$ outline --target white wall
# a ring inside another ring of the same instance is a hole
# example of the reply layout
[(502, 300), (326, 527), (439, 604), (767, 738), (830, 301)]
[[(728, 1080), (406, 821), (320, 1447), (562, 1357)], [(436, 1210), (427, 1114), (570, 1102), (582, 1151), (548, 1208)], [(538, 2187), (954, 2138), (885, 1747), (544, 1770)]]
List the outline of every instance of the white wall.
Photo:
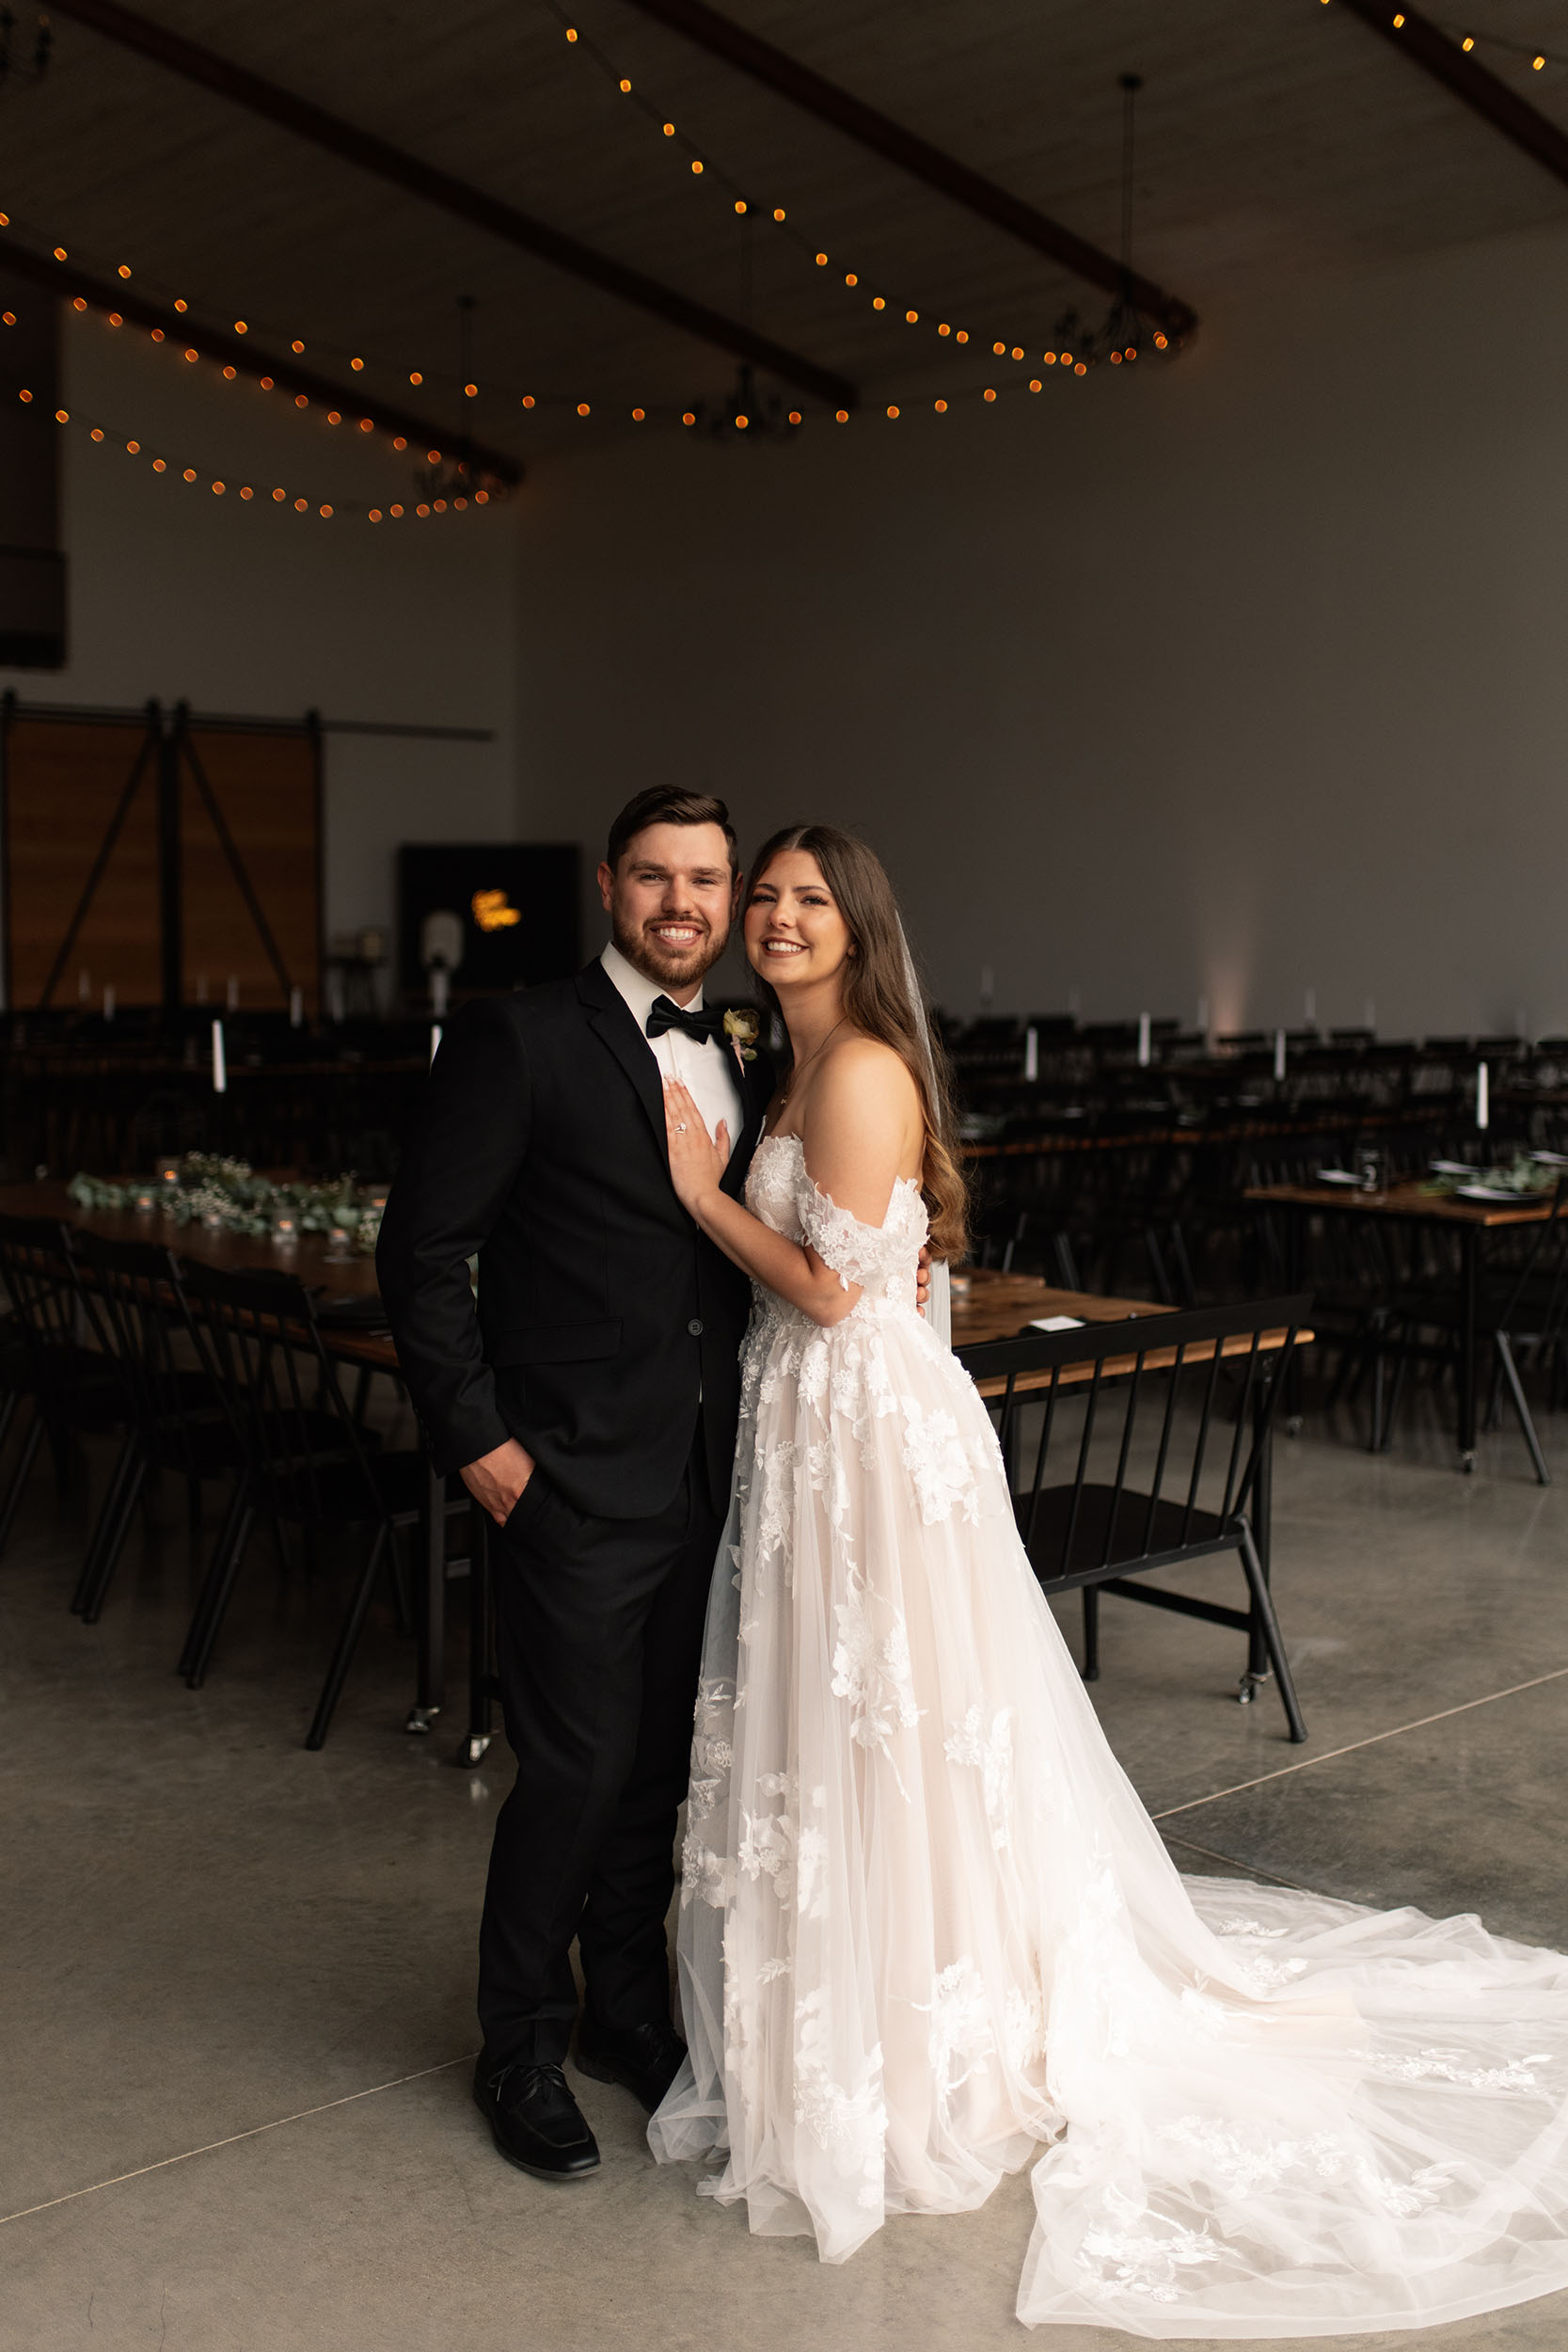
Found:
[(1325, 1025), (1357, 1023), (1370, 997), (1384, 1033), (1568, 1028), (1568, 794), (1564, 790), (1568, 318), (1555, 294), (1568, 260), (1568, 229), (1474, 246), (1211, 316), (1196, 347), (1169, 371), (1102, 376), (938, 419), (906, 393), (899, 422), (813, 423), (798, 446), (714, 449), (668, 437), (540, 468), (522, 510), (520, 731), (525, 829), (598, 841), (610, 812), (641, 783), (678, 780), (724, 792), (748, 840), (792, 818), (862, 826), (889, 860), (938, 996), (971, 1010), (990, 964), (999, 1008), (1051, 1009), (1078, 987), (1086, 1018), (1194, 1009), (1206, 993), (1216, 1026), (1299, 1022), (1307, 987)]
[[(351, 493), (389, 501), (408, 496), (407, 463), (245, 381), (227, 386), (209, 362), (188, 367), (174, 350), (66, 308), (62, 331), (63, 401), (75, 417), (101, 421), (108, 437), (99, 446), (74, 428), (63, 432), (62, 539), (71, 562), (70, 661), (62, 672), (0, 671), (24, 700), (98, 706), (186, 699), (198, 710), (296, 718), (313, 707), (325, 717), (492, 730), (487, 743), (328, 734), (325, 750), (325, 920), (329, 930), (393, 921), (395, 846), (400, 839), (509, 839), (516, 834), (515, 507), (399, 524), (277, 510), (266, 496), (243, 505), (235, 493), (242, 480), (331, 501)], [(188, 486), (177, 469), (188, 462), (202, 471), (204, 483)], [(169, 457), (169, 474), (152, 473), (150, 453)], [(220, 499), (204, 485), (215, 475), (230, 485)], [(138, 460), (123, 452), (131, 437), (144, 444)]]

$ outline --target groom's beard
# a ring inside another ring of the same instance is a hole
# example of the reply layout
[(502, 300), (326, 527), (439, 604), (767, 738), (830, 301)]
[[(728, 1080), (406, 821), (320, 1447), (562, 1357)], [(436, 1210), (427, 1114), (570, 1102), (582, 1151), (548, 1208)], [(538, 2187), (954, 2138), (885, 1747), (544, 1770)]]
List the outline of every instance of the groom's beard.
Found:
[(717, 936), (699, 915), (682, 914), (678, 919), (699, 926), (699, 937), (689, 947), (676, 948), (657, 935), (652, 924), (676, 919), (663, 913), (639, 931), (625, 928), (617, 917), (611, 917), (614, 946), (641, 975), (663, 988), (692, 988), (721, 957), (727, 945), (728, 930)]

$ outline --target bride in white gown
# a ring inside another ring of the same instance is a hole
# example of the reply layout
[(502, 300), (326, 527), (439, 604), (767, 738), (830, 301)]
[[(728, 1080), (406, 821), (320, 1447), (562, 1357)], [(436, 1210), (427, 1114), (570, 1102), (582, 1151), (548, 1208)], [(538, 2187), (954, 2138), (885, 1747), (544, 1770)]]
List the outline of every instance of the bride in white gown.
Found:
[(823, 2261), (842, 2262), (891, 2214), (967, 2211), (1035, 2154), (1036, 2224), (1017, 2303), (1025, 2323), (1096, 2324), (1151, 2338), (1256, 2339), (1421, 2328), (1568, 2287), (1568, 1960), (1489, 1936), (1475, 1918), (1372, 1912), (1322, 1896), (1179, 1875), (1105, 1740), (1016, 1534), (1001, 1456), (981, 1398), (915, 1304), (915, 1264), (928, 1230), (937, 1258), (961, 1247), (961, 1186), (944, 1140), (947, 1112), (889, 883), (869, 850), (830, 828), (783, 834), (762, 852), (744, 921), (747, 954), (782, 1006), (795, 1058), (739, 1206), (717, 1189), (723, 1153), (681, 1089), (669, 1090), (672, 1174), (692, 1215), (754, 1279), (733, 1506), (710, 1604), (693, 1752), (678, 1956), (689, 2059), (649, 2127), (657, 2157), (722, 2160), (698, 2185), (724, 2202), (744, 2199), (753, 2232), (814, 2233)]

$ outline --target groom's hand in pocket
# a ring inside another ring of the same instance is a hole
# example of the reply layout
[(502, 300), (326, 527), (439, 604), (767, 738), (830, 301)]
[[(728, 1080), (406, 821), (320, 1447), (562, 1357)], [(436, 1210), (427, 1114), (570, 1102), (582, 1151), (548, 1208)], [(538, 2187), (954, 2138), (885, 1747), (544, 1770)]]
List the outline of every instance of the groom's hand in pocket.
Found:
[(460, 1476), (470, 1493), (499, 1525), (504, 1525), (535, 1471), (535, 1461), (518, 1440), (509, 1438), (497, 1448), (461, 1470)]

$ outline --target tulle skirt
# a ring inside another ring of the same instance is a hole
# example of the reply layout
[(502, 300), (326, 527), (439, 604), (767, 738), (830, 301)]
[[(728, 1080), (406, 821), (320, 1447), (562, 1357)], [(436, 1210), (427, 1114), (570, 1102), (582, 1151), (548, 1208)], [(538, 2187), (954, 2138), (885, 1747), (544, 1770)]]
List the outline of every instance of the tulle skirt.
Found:
[(967, 2211), (1032, 2158), (1037, 2216), (1017, 2304), (1022, 2321), (1103, 2326), (1155, 2339), (1291, 2337), (1426, 2327), (1568, 2286), (1568, 1960), (1489, 1936), (1471, 1916), (1440, 1921), (1236, 1882), (1181, 1878), (1110, 1749), (1016, 1535), (996, 1439), (972, 1383), (910, 1307), (868, 1298), (832, 1331), (764, 1307), (749, 1339), (736, 1492), (709, 1606), (684, 1859), (678, 1968), (689, 2060), (649, 2128), (656, 2156), (707, 2161), (705, 2192), (746, 2206), (753, 2232), (812, 2233), (824, 2262), (843, 2262), (892, 2214)]

